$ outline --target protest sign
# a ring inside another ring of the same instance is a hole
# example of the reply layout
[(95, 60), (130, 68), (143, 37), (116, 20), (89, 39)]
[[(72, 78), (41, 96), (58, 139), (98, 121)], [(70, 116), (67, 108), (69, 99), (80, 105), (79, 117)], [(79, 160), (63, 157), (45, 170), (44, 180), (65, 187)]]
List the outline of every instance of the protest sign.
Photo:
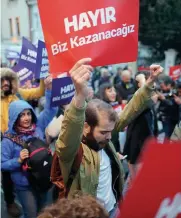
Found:
[(38, 42), (37, 57), (36, 63), (35, 78), (40, 79), (38, 78), (42, 79), (40, 78), (46, 78), (49, 74), (49, 66), (47, 50), (46, 49), (45, 44), (44, 42), (39, 40)]
[(18, 64), (19, 65), (20, 65), (24, 67), (26, 67), (34, 73), (35, 71), (36, 62), (37, 54), (37, 49), (30, 41), (23, 37), (22, 42), (22, 48), (19, 61)]
[(180, 78), (181, 74), (181, 65), (178, 65), (170, 67), (170, 69), (169, 76), (174, 80), (176, 80)]
[(166, 142), (162, 144), (159, 144), (155, 141), (151, 141), (153, 142), (148, 143), (141, 159), (142, 164), (137, 176), (133, 182), (132, 186), (126, 195), (124, 200), (121, 206), (121, 211), (120, 218), (125, 218), (130, 217), (135, 218), (139, 217), (140, 218), (144, 217), (145, 218), (172, 218), (181, 217), (181, 160), (180, 162), (181, 154), (181, 149), (180, 142), (176, 142), (172, 143)]
[(122, 0), (124, 1), (116, 0), (91, 0), (93, 1), (85, 0), (79, 0), (78, 4), (71, 0), (62, 1), (60, 0), (39, 0), (38, 3), (41, 21), (50, 63), (50, 70), (55, 76), (57, 72), (62, 72), (69, 71), (70, 69), (79, 59), (87, 57), (92, 58), (92, 66), (99, 66), (124, 62), (132, 62), (137, 59), (138, 39), (139, 4), (139, 0)]
[(53, 79), (52, 86), (52, 91), (51, 106), (53, 107), (63, 105), (69, 104), (73, 96), (74, 96), (75, 90), (74, 86), (70, 77), (62, 77), (64, 78), (59, 78)]
[(6, 49), (5, 53), (6, 59), (11, 60), (16, 60), (17, 61), (19, 59), (20, 55), (17, 51)]
[(31, 80), (34, 78), (34, 74), (36, 65), (37, 49), (30, 41), (23, 37), (22, 42), (22, 48), (19, 60), (17, 64), (17, 65), (12, 68), (15, 72), (17, 72), (20, 82), (20, 85), (23, 86), (27, 80)]
[(21, 87), (25, 86), (26, 83), (30, 83), (34, 78), (34, 75), (32, 71), (27, 68), (22, 66), (18, 64), (16, 65), (11, 69), (15, 72), (16, 72), (19, 79), (20, 85)]

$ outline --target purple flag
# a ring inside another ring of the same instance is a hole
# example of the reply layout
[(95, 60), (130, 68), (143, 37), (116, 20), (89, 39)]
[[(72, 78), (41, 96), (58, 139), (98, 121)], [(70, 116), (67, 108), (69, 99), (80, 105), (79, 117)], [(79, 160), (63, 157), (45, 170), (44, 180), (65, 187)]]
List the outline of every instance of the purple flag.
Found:
[(52, 86), (52, 91), (51, 106), (53, 107), (63, 105), (69, 104), (73, 97), (75, 92), (75, 90), (74, 86), (70, 77), (62, 77), (64, 78), (59, 78), (53, 79)]
[(20, 55), (17, 51), (6, 49), (5, 53), (6, 59), (10, 60), (14, 60), (17, 61), (18, 60)]
[(33, 72), (27, 68), (25, 67), (23, 67), (18, 64), (16, 65), (12, 68), (17, 74), (19, 79), (20, 85), (20, 86), (24, 86), (26, 82), (31, 82), (34, 78), (33, 79), (34, 75)]
[(12, 68), (14, 71), (18, 73), (18, 76), (20, 81), (20, 85), (23, 86), (27, 80), (32, 80), (34, 77), (34, 75), (36, 64), (37, 53), (37, 49), (30, 41), (23, 37), (22, 42), (22, 48), (19, 60), (17, 64), (17, 65)]
[(39, 79), (40, 78), (46, 78), (49, 74), (49, 64), (47, 51), (45, 45), (45, 43), (44, 42), (39, 40), (38, 42), (37, 57), (36, 63), (35, 78)]

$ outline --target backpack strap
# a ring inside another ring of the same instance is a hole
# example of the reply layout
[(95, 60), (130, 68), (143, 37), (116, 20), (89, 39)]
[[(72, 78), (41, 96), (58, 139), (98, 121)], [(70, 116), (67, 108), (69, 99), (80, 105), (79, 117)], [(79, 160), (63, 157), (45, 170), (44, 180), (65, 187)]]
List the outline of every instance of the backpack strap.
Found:
[(66, 186), (65, 197), (67, 197), (69, 192), (74, 179), (80, 167), (80, 165), (82, 161), (83, 153), (83, 149), (81, 144), (79, 148), (79, 149), (72, 165), (72, 166), (68, 179)]
[(9, 133), (5, 133), (3, 136), (3, 138), (7, 138), (13, 142), (18, 144), (22, 146), (24, 148), (28, 147), (27, 146), (24, 140), (22, 140), (19, 136)]

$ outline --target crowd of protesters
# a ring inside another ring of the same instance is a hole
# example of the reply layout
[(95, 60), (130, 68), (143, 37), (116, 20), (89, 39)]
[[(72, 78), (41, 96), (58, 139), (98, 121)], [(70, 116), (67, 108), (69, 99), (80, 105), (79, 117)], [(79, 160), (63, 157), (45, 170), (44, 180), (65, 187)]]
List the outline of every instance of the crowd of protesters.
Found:
[[(87, 217), (94, 218), (115, 217), (120, 213), (118, 203), (123, 200), (132, 180), (135, 176), (139, 165), (139, 156), (144, 146), (146, 140), (152, 137), (157, 137), (163, 132), (165, 139), (176, 140), (181, 140), (181, 80), (173, 81), (170, 77), (163, 74), (163, 68), (158, 65), (152, 65), (149, 72), (138, 72), (134, 77), (130, 68), (124, 69), (118, 68), (115, 76), (107, 67), (103, 67), (98, 71), (92, 68), (90, 59), (81, 59), (69, 72), (75, 87), (75, 95), (70, 104), (52, 108), (50, 104), (52, 84), (51, 76), (39, 81), (39, 85), (36, 89), (26, 83), (26, 87), (19, 87), (18, 75), (9, 68), (1, 68), (0, 72), (1, 82), (1, 156), (2, 186), (8, 213), (14, 217), (19, 217), (22, 213), (24, 218), (40, 218)], [(59, 180), (65, 187), (56, 186), (50, 175), (52, 168), (51, 164), (60, 169)], [(122, 161), (126, 158), (129, 170), (128, 176)], [(120, 133), (124, 133), (126, 138), (124, 144), (121, 139)], [(15, 201), (16, 196), (21, 206), (21, 208)], [(43, 165), (38, 169), (39, 161)], [(43, 170), (42, 166), (46, 166), (48, 170)], [(40, 104), (34, 104), (35, 99)], [(58, 162), (54, 162), (55, 158), (58, 158)], [(89, 85), (93, 87), (93, 93)]]

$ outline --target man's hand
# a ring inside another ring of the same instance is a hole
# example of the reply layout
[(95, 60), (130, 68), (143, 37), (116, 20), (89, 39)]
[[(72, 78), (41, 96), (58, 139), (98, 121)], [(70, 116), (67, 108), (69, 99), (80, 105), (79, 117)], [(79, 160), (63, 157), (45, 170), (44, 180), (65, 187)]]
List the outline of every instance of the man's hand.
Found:
[(48, 76), (48, 77), (44, 79), (45, 89), (50, 90), (52, 89), (52, 76)]
[(158, 92), (157, 91), (158, 97), (158, 99), (162, 101), (166, 99), (164, 95), (162, 93)]
[(75, 91), (76, 91), (74, 99), (76, 107), (80, 108), (84, 106), (85, 102), (86, 99), (89, 98), (90, 94), (90, 89), (88, 86), (87, 82), (89, 81), (91, 73), (93, 70), (93, 68), (88, 64), (91, 62), (91, 58), (85, 58), (78, 61), (69, 72), (75, 87)]
[(176, 104), (181, 105), (181, 98), (175, 95), (174, 94), (174, 99), (176, 103)]
[(150, 76), (147, 81), (148, 86), (149, 85), (153, 85), (153, 84), (160, 74), (163, 72), (164, 68), (159, 65), (153, 64), (150, 66)]

